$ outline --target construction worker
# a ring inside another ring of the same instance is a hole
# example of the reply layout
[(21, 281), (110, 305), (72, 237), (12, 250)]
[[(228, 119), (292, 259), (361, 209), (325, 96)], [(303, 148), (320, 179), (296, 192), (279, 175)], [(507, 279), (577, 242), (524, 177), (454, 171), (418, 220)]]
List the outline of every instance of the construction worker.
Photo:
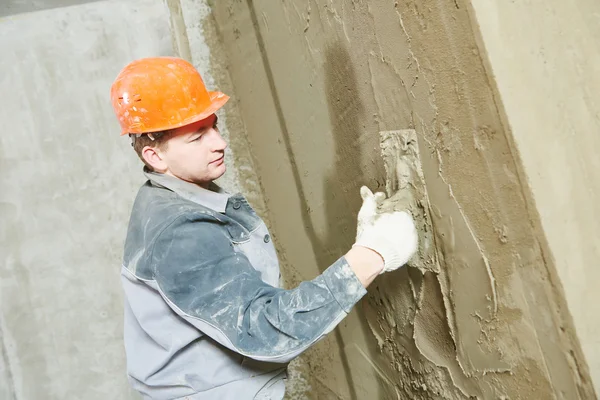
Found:
[(179, 58), (160, 57), (137, 60), (126, 66), (119, 74), (111, 88), (111, 101), (124, 135), (129, 135), (134, 149), (145, 165), (144, 172), (148, 180), (139, 190), (132, 209), (125, 245), (122, 278), (125, 297), (124, 339), (130, 383), (147, 399), (281, 399), (284, 395), (287, 363), (332, 331), (366, 293), (365, 288), (381, 273), (397, 269), (406, 263), (417, 249), (417, 233), (411, 217), (403, 212), (376, 216), (376, 207), (385, 195), (362, 188), (363, 205), (358, 215), (356, 244), (320, 275), (289, 290), (279, 288), (280, 272), (275, 250), (266, 227), (242, 195), (226, 193), (213, 182), (227, 171), (223, 156), (227, 145), (219, 133), (215, 112), (225, 105), (229, 97), (223, 93), (207, 91), (200, 75), (191, 64)]

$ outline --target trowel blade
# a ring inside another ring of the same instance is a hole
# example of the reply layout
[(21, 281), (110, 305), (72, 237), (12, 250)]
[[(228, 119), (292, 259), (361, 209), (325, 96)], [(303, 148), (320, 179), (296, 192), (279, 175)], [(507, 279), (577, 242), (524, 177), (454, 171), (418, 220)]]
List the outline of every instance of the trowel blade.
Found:
[(386, 172), (386, 189), (387, 199), (383, 201), (380, 208), (381, 212), (402, 211), (409, 211), (414, 219), (419, 235), (419, 248), (417, 253), (407, 265), (418, 268), (422, 271), (431, 271), (438, 272), (439, 267), (435, 257), (434, 238), (430, 214), (431, 210), (420, 159), (420, 155), (416, 131), (412, 128), (403, 130), (385, 131), (380, 131), (380, 146)]

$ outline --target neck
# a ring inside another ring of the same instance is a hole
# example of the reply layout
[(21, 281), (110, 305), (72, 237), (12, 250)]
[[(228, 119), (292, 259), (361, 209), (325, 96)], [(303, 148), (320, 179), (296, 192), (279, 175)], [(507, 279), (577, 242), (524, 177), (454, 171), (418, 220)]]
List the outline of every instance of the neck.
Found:
[(212, 181), (208, 181), (208, 182), (199, 183), (195, 183), (199, 186), (205, 189), (210, 190), (211, 187), (213, 183)]

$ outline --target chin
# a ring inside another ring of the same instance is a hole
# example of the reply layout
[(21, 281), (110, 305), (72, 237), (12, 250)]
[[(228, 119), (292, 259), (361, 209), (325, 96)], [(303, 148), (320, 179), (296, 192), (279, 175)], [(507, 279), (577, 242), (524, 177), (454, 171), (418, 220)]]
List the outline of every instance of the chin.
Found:
[(211, 180), (215, 180), (218, 179), (224, 175), (227, 169), (225, 164), (223, 163), (222, 165), (215, 169), (212, 175)]

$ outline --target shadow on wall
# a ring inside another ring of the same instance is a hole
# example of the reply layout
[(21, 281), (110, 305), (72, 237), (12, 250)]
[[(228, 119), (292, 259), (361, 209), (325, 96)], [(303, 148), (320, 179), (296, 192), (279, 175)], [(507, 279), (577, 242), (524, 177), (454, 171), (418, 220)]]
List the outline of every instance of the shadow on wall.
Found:
[[(374, 181), (365, 176), (362, 167), (361, 135), (365, 134), (365, 110), (359, 99), (357, 80), (350, 54), (340, 43), (336, 42), (326, 49), (324, 73), (329, 115), (332, 123), (332, 134), (334, 142), (335, 159), (334, 170), (324, 179), (325, 207), (326, 220), (324, 224), (327, 230), (324, 235), (319, 235), (314, 226), (309, 212), (306, 207), (308, 203), (294, 154), (291, 139), (279, 98), (255, 10), (251, 0), (246, 0), (257, 37), (258, 45), (272, 95), (275, 101), (275, 106), (284, 142), (290, 161), (297, 194), (303, 206), (301, 210), (306, 233), (311, 243), (318, 266), (322, 271), (334, 262), (351, 247), (355, 239), (357, 214), (362, 203), (359, 192), (360, 185)], [(351, 368), (347, 355), (349, 347), (345, 343), (339, 327), (334, 330), (339, 347), (351, 399), (358, 399), (354, 377), (358, 375), (356, 365)], [(365, 357), (375, 359), (377, 351), (375, 339), (369, 331), (367, 321), (360, 305), (354, 308), (358, 314), (360, 328), (370, 340), (367, 350), (361, 346), (360, 351), (363, 355), (363, 359), (357, 360), (362, 364), (367, 364)], [(381, 398), (383, 382), (378, 379), (379, 389), (369, 385), (369, 397)], [(361, 388), (368, 378), (360, 376)], [(318, 376), (306, 378), (319, 380)], [(370, 187), (375, 190), (380, 188)]]
[[(361, 163), (363, 156), (361, 146), (361, 136), (366, 134), (364, 126), (365, 109), (360, 100), (356, 75), (349, 52), (340, 43), (336, 42), (326, 48), (324, 69), (325, 77), (325, 86), (329, 114), (332, 125), (332, 136), (334, 144), (335, 158), (334, 168), (324, 180), (325, 208), (326, 220), (323, 225), (327, 231), (318, 236), (310, 219), (306, 223), (307, 235), (311, 240), (318, 266), (323, 270), (334, 262), (343, 254), (350, 249), (355, 240), (357, 217), (362, 202), (359, 192), (360, 186), (373, 182), (372, 177), (365, 176)], [(341, 355), (352, 399), (359, 399), (355, 380), (364, 381), (364, 377), (356, 377), (356, 364), (353, 368), (346, 354), (352, 343), (345, 343), (341, 329), (339, 327), (334, 331), (341, 348)], [(367, 337), (372, 338), (360, 302), (355, 308), (362, 329)], [(374, 340), (371, 350), (376, 351)], [(360, 348), (368, 354), (368, 349)], [(370, 187), (374, 190), (379, 188)]]
[(362, 158), (360, 140), (364, 125), (365, 111), (359, 97), (356, 76), (350, 55), (342, 45), (336, 43), (326, 49), (324, 70), (325, 76), (325, 85), (335, 153), (335, 161), (333, 170), (326, 178), (324, 182), (326, 226), (328, 231), (322, 243), (313, 243), (320, 266), (330, 265), (354, 244), (356, 229), (356, 217), (362, 202), (359, 192), (359, 187), (367, 182), (360, 162)]

